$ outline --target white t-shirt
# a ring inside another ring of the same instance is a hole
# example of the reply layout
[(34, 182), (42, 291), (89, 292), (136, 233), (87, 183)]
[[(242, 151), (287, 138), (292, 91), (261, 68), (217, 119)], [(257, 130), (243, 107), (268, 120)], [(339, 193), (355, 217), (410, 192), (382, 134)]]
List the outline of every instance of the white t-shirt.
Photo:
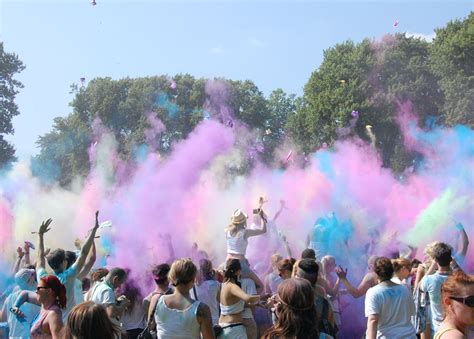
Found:
[(407, 288), (401, 285), (391, 286), (384, 286), (380, 284), (370, 288), (367, 292), (365, 300), (365, 316), (373, 315), (377, 314), (379, 317), (377, 331), (377, 338), (397, 339), (400, 338), (416, 338), (415, 330), (411, 322), (411, 317), (415, 312), (415, 306), (411, 294)]
[(431, 314), (431, 320), (432, 328), (435, 333), (443, 320), (444, 314), (442, 306), (441, 289), (443, 283), (448, 279), (449, 275), (436, 273), (431, 275), (425, 276), (423, 278), (420, 282), (420, 290), (424, 291), (429, 293), (430, 304)]
[[(257, 294), (255, 282), (251, 279), (246, 278), (242, 278), (241, 280), (242, 290), (246, 293), (250, 295), (255, 295)], [(247, 319), (254, 319), (252, 311), (250, 307), (245, 307), (242, 313), (242, 318)]]
[[(66, 288), (66, 296), (67, 300), (66, 307), (62, 312), (62, 319), (65, 324), (68, 315), (71, 310), (77, 303), (75, 300), (75, 285), (77, 274), (78, 274), (77, 269), (77, 265), (73, 264), (71, 267), (62, 272), (58, 274), (54, 273), (60, 281)], [(47, 276), (48, 274), (44, 268), (37, 269), (37, 276), (38, 280), (43, 277)]]
[(84, 302), (84, 295), (82, 289), (82, 281), (78, 279), (76, 279), (74, 283), (74, 300), (76, 304), (80, 304), (80, 303)]
[(91, 295), (91, 301), (97, 304), (100, 304), (106, 306), (113, 305), (117, 303), (114, 289), (105, 281), (101, 281), (101, 282), (95, 284)]
[(25, 314), (25, 318), (21, 319), (8, 310), (13, 307), (15, 302), (22, 290), (18, 290), (7, 297), (3, 309), (7, 316), (7, 321), (9, 329), (9, 339), (24, 339), (30, 338), (30, 329), (33, 322), (36, 318), (40, 311), (40, 307), (36, 305), (29, 303), (24, 303), (21, 307), (21, 311)]
[(279, 286), (283, 281), (283, 280), (277, 273), (273, 272), (270, 272), (265, 278), (265, 282), (270, 288), (272, 294), (277, 293), (277, 291)]
[(393, 276), (391, 280), (393, 282), (397, 284), (405, 286), (411, 293), (411, 286), (408, 281), (408, 279), (404, 279), (403, 281), (398, 278), (399, 277)]
[[(220, 283), (215, 280), (205, 280), (199, 285), (195, 285), (197, 295), (195, 299), (199, 300), (209, 306), (212, 318), (213, 325), (217, 325), (219, 321), (219, 307), (217, 299), (217, 295), (219, 291), (220, 287)], [(193, 290), (190, 291), (193, 292)]]

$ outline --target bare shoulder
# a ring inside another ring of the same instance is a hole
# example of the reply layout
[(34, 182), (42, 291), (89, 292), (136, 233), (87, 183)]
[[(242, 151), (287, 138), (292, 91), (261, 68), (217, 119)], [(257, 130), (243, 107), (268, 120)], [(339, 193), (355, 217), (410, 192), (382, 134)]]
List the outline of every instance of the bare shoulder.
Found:
[(50, 324), (53, 323), (57, 323), (58, 321), (62, 323), (62, 316), (60, 312), (56, 311), (51, 311), (47, 313), (46, 319)]
[(197, 309), (197, 317), (204, 320), (205, 319), (209, 319), (211, 318), (211, 314), (210, 309), (207, 305), (201, 302), (200, 302)]
[(466, 337), (462, 332), (456, 329), (452, 329), (444, 333), (440, 338), (443, 339), (465, 339)]
[(372, 286), (370, 287), (377, 285), (378, 283), (378, 279), (376, 274), (374, 273), (376, 272), (368, 272), (365, 276), (363, 280), (367, 282)]

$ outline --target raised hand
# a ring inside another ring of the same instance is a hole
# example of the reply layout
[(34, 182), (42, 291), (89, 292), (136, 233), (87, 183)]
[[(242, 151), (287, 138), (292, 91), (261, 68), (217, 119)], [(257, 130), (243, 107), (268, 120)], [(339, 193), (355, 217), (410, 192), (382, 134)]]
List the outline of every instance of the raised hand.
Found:
[(346, 279), (347, 275), (347, 270), (348, 272), (347, 267), (345, 270), (339, 265), (336, 269), (335, 271), (337, 276), (338, 276), (338, 278), (342, 280), (342, 279)]
[(25, 254), (23, 251), (22, 247), (19, 246), (16, 251), (18, 255), (18, 258), (22, 259)]
[(42, 235), (50, 230), (49, 226), (53, 220), (50, 218), (45, 221), (43, 221), (38, 231), (38, 234), (41, 235)]
[(97, 230), (99, 227), (99, 220), (98, 222), (99, 211), (96, 211), (95, 218), (96, 220), (94, 228)]

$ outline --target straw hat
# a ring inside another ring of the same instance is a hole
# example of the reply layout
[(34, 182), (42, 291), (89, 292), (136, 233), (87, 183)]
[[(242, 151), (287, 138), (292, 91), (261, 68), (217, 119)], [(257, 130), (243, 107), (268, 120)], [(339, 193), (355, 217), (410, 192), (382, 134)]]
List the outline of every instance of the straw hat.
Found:
[(247, 221), (248, 216), (243, 212), (239, 209), (238, 209), (236, 210), (235, 210), (231, 218), (231, 223), (234, 225), (238, 225), (243, 223)]

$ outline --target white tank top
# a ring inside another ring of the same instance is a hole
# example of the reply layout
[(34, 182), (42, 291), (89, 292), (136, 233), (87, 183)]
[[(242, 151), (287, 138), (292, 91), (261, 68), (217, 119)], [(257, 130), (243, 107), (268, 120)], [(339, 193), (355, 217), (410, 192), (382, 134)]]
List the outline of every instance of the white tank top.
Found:
[(227, 245), (227, 250), (228, 254), (235, 254), (245, 256), (247, 247), (248, 245), (248, 239), (245, 238), (245, 230), (241, 230), (236, 234), (233, 237), (228, 230), (226, 233)]
[(155, 321), (157, 325), (157, 329), (158, 339), (187, 338), (193, 338), (200, 339), (200, 326), (197, 320), (197, 312), (200, 302), (196, 301), (185, 310), (170, 309), (164, 302), (165, 297), (161, 297), (158, 302), (155, 314)]

